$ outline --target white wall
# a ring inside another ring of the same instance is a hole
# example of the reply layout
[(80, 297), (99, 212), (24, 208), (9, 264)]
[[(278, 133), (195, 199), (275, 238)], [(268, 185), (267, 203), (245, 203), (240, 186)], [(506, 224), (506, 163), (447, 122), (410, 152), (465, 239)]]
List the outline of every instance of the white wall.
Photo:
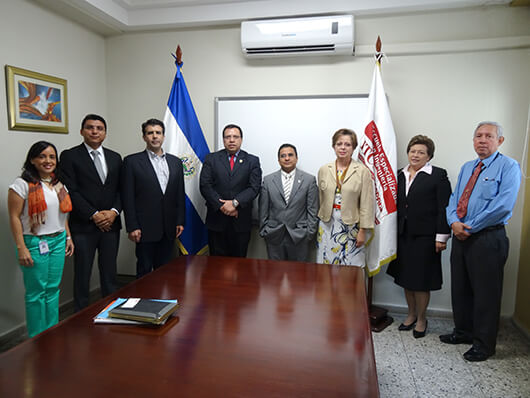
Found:
[[(492, 40), (530, 35), (529, 8), (494, 7), (460, 11), (356, 19), (356, 37), (359, 48), (374, 43), (378, 34), (395, 55), (383, 64), (383, 78), (390, 101), (398, 143), (399, 167), (406, 165), (405, 147), (410, 137), (421, 132), (433, 137), (437, 145), (434, 164), (446, 168), (454, 186), (461, 163), (474, 157), (471, 136), (477, 122), (486, 119), (497, 120), (506, 127), (506, 140), (501, 151), (517, 159), (521, 159), (530, 93), (528, 74), (530, 50), (526, 49), (460, 53), (462, 40), (475, 40), (487, 49)], [(162, 117), (175, 71), (170, 54), (179, 43), (183, 51), (183, 71), (189, 91), (210, 147), (214, 149), (214, 97), (243, 96), (345, 94), (362, 94), (368, 92), (374, 63), (370, 57), (321, 57), (248, 61), (241, 53), (238, 26), (220, 28), (179, 30), (170, 32), (131, 34), (107, 39), (107, 70), (109, 114), (113, 126), (119, 126), (120, 132), (109, 137), (109, 144), (126, 154), (143, 149), (139, 128), (141, 122), (150, 117)], [(520, 233), (521, 203), (518, 203), (508, 230), (511, 241), (510, 257), (506, 266), (505, 287), (502, 312), (506, 316), (513, 313)], [(375, 303), (406, 306), (401, 291), (385, 273), (381, 272), (375, 279)], [(446, 311), (451, 310), (448, 250), (443, 255), (444, 288), (432, 296), (431, 308)], [(120, 271), (133, 273), (135, 260), (129, 244), (124, 242), (120, 254)], [(254, 234), (249, 253), (251, 257), (265, 257), (264, 243)], [(409, 54), (416, 42), (426, 51)]]
[[(0, 252), (3, 259), (0, 264), (0, 336), (22, 325), (25, 321), (24, 304), (24, 290), (21, 272), (18, 268), (14, 243), (10, 232), (7, 213), (7, 192), (9, 184), (20, 174), (24, 159), (31, 144), (39, 140), (53, 141), (59, 151), (77, 144), (82, 140), (79, 134), (79, 123), (85, 113), (92, 112), (106, 114), (106, 104), (105, 43), (104, 39), (25, 0), (1, 0), (0, 7), (0, 61), (2, 67), (6, 64), (67, 79), (69, 120), (70, 131), (69, 135), (16, 131), (8, 130), (7, 112), (5, 94), (0, 102), (0, 138), (3, 148), (0, 163), (2, 172), (0, 176), (0, 226)], [(72, 299), (73, 262), (70, 260), (66, 263), (62, 286), (61, 302)], [(5, 78), (0, 80), (0, 92), (5, 93)]]

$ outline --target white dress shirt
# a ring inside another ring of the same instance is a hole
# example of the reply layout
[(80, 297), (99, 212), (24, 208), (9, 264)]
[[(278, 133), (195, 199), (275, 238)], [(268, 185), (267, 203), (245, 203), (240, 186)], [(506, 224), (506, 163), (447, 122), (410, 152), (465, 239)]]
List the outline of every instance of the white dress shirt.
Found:
[(153, 152), (149, 150), (146, 150), (151, 163), (153, 167), (161, 188), (162, 192), (165, 193), (167, 186), (169, 178), (169, 169), (165, 153), (162, 153), (162, 155), (157, 155)]
[(292, 194), (292, 190), (294, 182), (294, 177), (296, 172), (296, 168), (289, 173), (288, 173), (281, 169), (281, 173), (282, 187), (285, 187), (287, 183), (289, 185), (291, 194)]
[(108, 169), (103, 149), (102, 145), (101, 145), (96, 149), (94, 149), (85, 143), (84, 144), (93, 162), (94, 160), (94, 156), (96, 155), (93, 155), (92, 151), (97, 151), (99, 154), (99, 156), (103, 170), (103, 171), (106, 177), (108, 174)]

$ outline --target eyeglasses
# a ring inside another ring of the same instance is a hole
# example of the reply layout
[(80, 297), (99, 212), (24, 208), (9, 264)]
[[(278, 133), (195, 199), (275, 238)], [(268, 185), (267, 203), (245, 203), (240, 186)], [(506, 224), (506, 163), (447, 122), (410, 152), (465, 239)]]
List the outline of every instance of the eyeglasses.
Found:
[(83, 128), (83, 129), (88, 130), (105, 131), (105, 130), (104, 126), (94, 125), (85, 125)]
[(239, 135), (226, 135), (222, 138), (225, 140), (229, 140), (233, 139), (236, 140), (241, 138), (241, 136)]

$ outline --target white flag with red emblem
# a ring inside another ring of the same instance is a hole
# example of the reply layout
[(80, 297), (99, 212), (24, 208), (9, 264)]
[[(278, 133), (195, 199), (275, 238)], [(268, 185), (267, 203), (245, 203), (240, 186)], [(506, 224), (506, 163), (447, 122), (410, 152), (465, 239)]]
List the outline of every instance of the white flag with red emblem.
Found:
[(382, 266), (395, 258), (397, 250), (397, 174), (396, 141), (388, 104), (382, 80), (378, 63), (376, 63), (368, 103), (368, 112), (364, 134), (361, 135), (359, 146), (359, 159), (370, 171), (374, 182), (375, 194), (375, 227), (373, 235), (366, 245), (366, 265), (370, 276), (377, 274)]

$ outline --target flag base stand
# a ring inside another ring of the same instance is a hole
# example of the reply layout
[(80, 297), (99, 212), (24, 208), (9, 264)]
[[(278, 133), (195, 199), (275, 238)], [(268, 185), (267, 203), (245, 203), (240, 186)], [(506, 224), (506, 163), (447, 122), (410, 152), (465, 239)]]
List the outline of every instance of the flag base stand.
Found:
[(373, 277), (369, 277), (368, 280), (368, 296), (367, 294), (369, 313), (369, 318), (372, 332), (380, 332), (393, 323), (393, 318), (388, 315), (388, 310), (386, 309), (372, 304), (373, 292)]
[(373, 305), (370, 306), (369, 315), (370, 323), (372, 332), (380, 332), (393, 323), (393, 318), (387, 315), (388, 311), (387, 309)]

